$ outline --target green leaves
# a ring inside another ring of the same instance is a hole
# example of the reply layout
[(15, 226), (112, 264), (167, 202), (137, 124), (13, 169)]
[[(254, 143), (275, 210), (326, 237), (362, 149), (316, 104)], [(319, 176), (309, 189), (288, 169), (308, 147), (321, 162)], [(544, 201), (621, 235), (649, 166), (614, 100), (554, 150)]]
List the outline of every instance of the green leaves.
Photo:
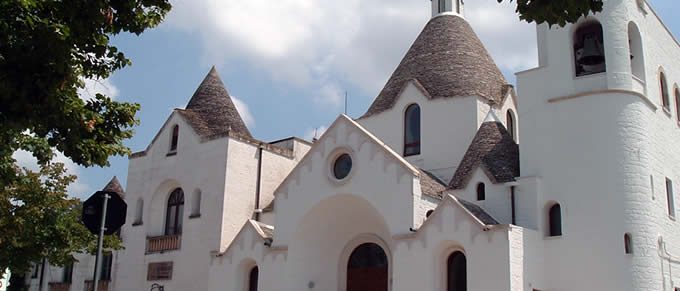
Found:
[[(90, 100), (84, 100), (77, 94), (85, 79), (99, 80), (107, 78), (115, 71), (132, 63), (110, 41), (111, 36), (124, 32), (138, 34), (159, 24), (171, 7), (169, 0), (82, 0), (60, 1), (36, 0), (0, 0), (0, 105), (0, 193), (0, 270), (9, 267), (18, 272), (28, 270), (31, 263), (47, 256), (52, 264), (62, 264), (72, 259), (71, 252), (92, 249), (94, 238), (79, 222), (79, 201), (67, 197), (66, 188), (76, 177), (66, 175), (62, 165), (50, 163), (55, 148), (76, 163), (85, 166), (107, 166), (109, 157), (116, 155), (127, 155), (130, 151), (122, 142), (133, 135), (132, 128), (139, 123), (135, 116), (139, 108), (138, 104), (119, 102), (100, 94)], [(16, 167), (12, 154), (18, 150), (28, 151), (37, 158), (42, 169), (38, 173)], [(107, 242), (116, 247), (116, 240), (108, 238)]]
[[(548, 23), (550, 26), (555, 25), (563, 26), (567, 23), (575, 23), (581, 17), (585, 17), (591, 12), (598, 12), (602, 11), (603, 5), (603, 0), (515, 0), (517, 4), (516, 12), (520, 15), (520, 19), (529, 22), (536, 22), (537, 24)], [(496, 0), (500, 3), (504, 0)], [(507, 0), (512, 2), (514, 0)]]
[[(17, 169), (17, 174), (13, 182), (0, 190), (0, 249), (0, 269), (10, 268), (14, 272), (19, 273), (30, 270), (32, 262), (38, 262), (44, 257), (48, 259), (52, 265), (64, 265), (74, 261), (73, 253), (90, 251), (96, 247), (96, 236), (90, 233), (80, 221), (81, 203), (78, 199), (68, 198), (66, 192), (67, 186), (77, 178), (67, 174), (63, 164), (55, 163), (43, 166), (39, 172), (34, 172), (27, 169)], [(107, 237), (105, 241), (108, 248), (118, 249), (122, 247), (119, 239), (115, 237)]]

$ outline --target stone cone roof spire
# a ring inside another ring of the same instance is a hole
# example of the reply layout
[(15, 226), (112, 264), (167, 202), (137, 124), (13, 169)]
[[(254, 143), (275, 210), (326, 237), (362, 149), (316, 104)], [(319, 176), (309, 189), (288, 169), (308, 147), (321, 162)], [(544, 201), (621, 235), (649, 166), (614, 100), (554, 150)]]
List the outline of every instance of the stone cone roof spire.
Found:
[(204, 138), (213, 138), (221, 136), (231, 131), (250, 137), (252, 136), (239, 113), (214, 66), (213, 66), (195, 92), (184, 110), (178, 110), (187, 120), (198, 134)]
[(111, 191), (119, 194), (119, 196), (123, 197), (125, 196), (125, 192), (119, 181), (115, 175), (107, 184), (102, 190), (105, 191)]
[(401, 91), (409, 81), (413, 81), (425, 91), (428, 98), (441, 98), (479, 96), (488, 100), (490, 104), (500, 104), (510, 87), (507, 82), (482, 43), (472, 29), (468, 22), (459, 16), (448, 14), (442, 14), (431, 19), (417, 38), (382, 90), (363, 117), (370, 116), (392, 108)]
[(491, 120), (482, 123), (449, 184), (449, 188), (456, 189), (461, 189), (465, 188), (471, 177), (474, 171), (477, 167), (481, 167), (489, 176), (494, 183), (501, 183), (513, 181), (520, 175), (519, 154), (519, 148), (510, 134), (502, 123), (498, 121)]

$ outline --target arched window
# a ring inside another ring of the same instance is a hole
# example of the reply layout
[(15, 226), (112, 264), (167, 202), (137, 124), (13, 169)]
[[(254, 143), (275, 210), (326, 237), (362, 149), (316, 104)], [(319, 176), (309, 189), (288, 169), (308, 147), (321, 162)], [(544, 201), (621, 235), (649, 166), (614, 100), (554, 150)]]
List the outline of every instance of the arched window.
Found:
[(548, 215), (549, 225), (549, 233), (548, 231), (549, 236), (561, 236), (562, 234), (561, 208), (561, 206), (557, 203), (550, 207)]
[(184, 201), (184, 194), (182, 188), (176, 188), (171, 194), (168, 200), (167, 207), (166, 216), (166, 220), (165, 235), (176, 235), (181, 234), (182, 230), (182, 224)]
[(516, 141), (515, 130), (515, 121), (514, 119), (512, 110), (508, 110), (506, 116), (506, 126), (507, 130), (515, 141)]
[(427, 211), (426, 214), (426, 218), (427, 218), (432, 214), (434, 210), (431, 209)]
[(604, 72), (606, 71), (605, 52), (604, 47), (602, 26), (599, 22), (592, 20), (584, 23), (575, 30), (573, 41), (574, 49), (575, 72), (576, 76), (582, 76)]
[(449, 256), (447, 260), (447, 291), (467, 291), (467, 283), (466, 260), (465, 256), (461, 251), (456, 251)]
[(259, 270), (258, 266), (254, 266), (250, 271), (249, 273), (248, 282), (248, 291), (256, 291), (258, 290)]
[(633, 248), (631, 235), (629, 233), (625, 233), (624, 236), (624, 249), (626, 254), (632, 254), (633, 252)]
[(664, 73), (660, 71), (659, 75), (660, 95), (661, 93), (662, 104), (663, 108), (670, 111), (670, 103), (668, 90), (667, 81)]
[(192, 203), (191, 208), (191, 213), (190, 217), (199, 217), (201, 213), (201, 205), (202, 195), (201, 191), (197, 189), (193, 194), (191, 202)]
[(482, 182), (481, 182), (477, 184), (477, 199), (478, 201), (482, 201), (485, 200), (485, 184)]
[(644, 58), (642, 44), (641, 35), (635, 23), (630, 22), (628, 26), (628, 33), (630, 52), (631, 72), (634, 76), (643, 81), (645, 80), (644, 65)]
[(139, 198), (137, 201), (136, 207), (135, 218), (134, 224), (138, 225), (143, 223), (143, 214), (144, 202), (142, 198)]
[(179, 131), (179, 127), (178, 125), (174, 125), (172, 132), (172, 134), (170, 146), (170, 152), (175, 152), (177, 151), (178, 143)]
[(347, 281), (346, 290), (351, 291), (355, 290), (360, 291), (365, 290), (388, 291), (388, 259), (383, 249), (378, 245), (374, 243), (364, 243), (357, 247), (350, 256), (347, 267)]
[(680, 121), (680, 89), (676, 88), (674, 93), (675, 97), (676, 111), (676, 117), (679, 123)]
[(404, 125), (404, 156), (416, 155), (420, 154), (421, 137), (420, 126), (420, 107), (416, 104), (412, 104), (408, 106), (405, 112)]

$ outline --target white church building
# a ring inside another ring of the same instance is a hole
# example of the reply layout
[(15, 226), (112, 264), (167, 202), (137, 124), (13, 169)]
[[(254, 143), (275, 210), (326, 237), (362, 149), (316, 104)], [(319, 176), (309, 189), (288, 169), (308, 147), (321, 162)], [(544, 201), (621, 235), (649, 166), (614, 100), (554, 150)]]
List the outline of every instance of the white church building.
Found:
[(403, 291), (426, 290), (457, 291), (680, 290), (680, 224), (677, 220), (674, 190), (680, 181), (680, 87), (680, 45), (645, 0), (605, 0), (604, 10), (565, 27), (537, 25), (538, 67), (517, 73), (517, 87), (510, 86), (465, 18), (462, 0), (433, 0), (431, 18), (364, 115), (356, 119), (342, 115), (313, 143), (295, 137), (269, 143), (252, 137), (213, 67), (183, 110), (176, 108), (147, 148), (131, 156), (127, 183), (128, 223), (121, 234), (127, 248), (117, 253), (113, 269), (113, 290), (130, 291), (149, 290), (154, 283), (168, 291), (302, 291)]

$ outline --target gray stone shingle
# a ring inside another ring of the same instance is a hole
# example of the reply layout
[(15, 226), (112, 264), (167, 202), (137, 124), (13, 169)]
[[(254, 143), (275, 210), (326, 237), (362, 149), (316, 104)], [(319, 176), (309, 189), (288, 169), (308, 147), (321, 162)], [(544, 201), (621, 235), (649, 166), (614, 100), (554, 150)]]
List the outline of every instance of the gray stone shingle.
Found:
[(473, 96), (478, 96), (484, 98), (491, 104), (500, 104), (511, 88), (482, 43), (467, 22), (460, 17), (452, 15), (441, 15), (430, 20), (413, 44), (392, 75), (383, 89), (362, 117), (367, 117), (389, 109), (393, 107), (402, 89), (408, 81), (417, 80), (416, 84), (428, 93), (428, 98), (443, 98)]

